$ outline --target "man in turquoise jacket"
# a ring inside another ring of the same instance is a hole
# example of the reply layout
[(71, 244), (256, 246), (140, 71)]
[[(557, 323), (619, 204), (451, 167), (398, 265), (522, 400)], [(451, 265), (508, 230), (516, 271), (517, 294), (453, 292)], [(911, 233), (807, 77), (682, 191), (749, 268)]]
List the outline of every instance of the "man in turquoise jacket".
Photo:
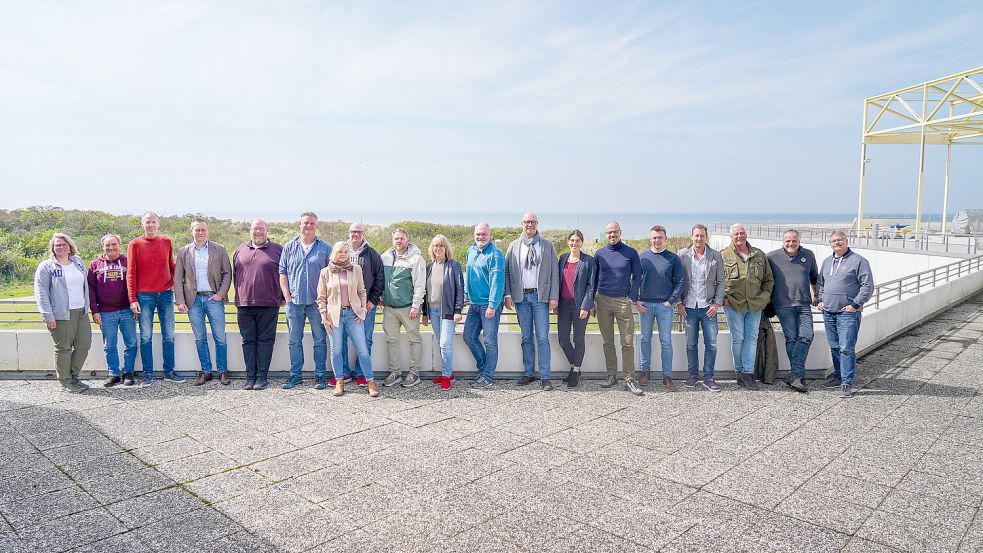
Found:
[(474, 230), (474, 242), (467, 250), (466, 284), (465, 289), (466, 300), (469, 304), (463, 335), (464, 340), (473, 354), (479, 374), (472, 386), (476, 388), (486, 388), (491, 386), (494, 373), (497, 367), (498, 353), (497, 334), (502, 310), (505, 285), (505, 258), (502, 252), (491, 240), (491, 231), (488, 223), (479, 223)]

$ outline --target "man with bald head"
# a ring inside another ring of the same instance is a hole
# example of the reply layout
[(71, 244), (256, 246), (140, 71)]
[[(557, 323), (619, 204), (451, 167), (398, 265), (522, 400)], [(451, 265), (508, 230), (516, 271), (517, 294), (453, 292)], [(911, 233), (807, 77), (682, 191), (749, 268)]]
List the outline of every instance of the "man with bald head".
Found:
[(506, 255), (504, 304), (506, 308), (516, 311), (522, 337), (521, 345), (524, 374), (518, 381), (519, 387), (535, 382), (535, 368), (538, 357), (542, 390), (552, 390), (550, 369), (551, 355), (549, 336), (549, 313), (558, 307), (560, 281), (556, 250), (550, 240), (541, 237), (538, 231), (538, 216), (530, 211), (522, 216), (522, 234), (508, 246)]
[(463, 334), (463, 338), (474, 356), (478, 375), (471, 387), (486, 388), (492, 385), (494, 373), (497, 367), (498, 353), (497, 335), (503, 304), (505, 285), (505, 258), (501, 251), (492, 241), (491, 229), (487, 223), (480, 223), (474, 229), (474, 241), (467, 251), (466, 281), (465, 292), (466, 300), (469, 305)]
[(732, 352), (738, 385), (754, 391), (760, 389), (755, 380), (754, 371), (757, 348), (758, 333), (762, 312), (770, 301), (774, 284), (773, 274), (765, 253), (749, 244), (745, 227), (740, 224), (735, 224), (730, 228), (731, 244), (721, 252), (723, 261), (725, 282), (724, 309), (732, 339)]
[(632, 306), (638, 300), (642, 274), (639, 254), (635, 249), (623, 243), (621, 239), (622, 231), (618, 222), (610, 221), (605, 228), (607, 245), (599, 249), (595, 254), (598, 272), (598, 287), (595, 297), (598, 326), (602, 336), (605, 361), (608, 376), (600, 385), (604, 388), (613, 387), (617, 382), (617, 354), (614, 342), (614, 325), (617, 321), (620, 336), (623, 373), (626, 389), (638, 397), (645, 394), (635, 379), (634, 318)]
[(126, 278), (130, 308), (139, 321), (140, 354), (143, 371), (143, 386), (150, 386), (153, 381), (153, 321), (155, 311), (159, 322), (162, 340), (164, 378), (180, 383), (185, 379), (175, 372), (174, 333), (174, 294), (173, 290), (175, 267), (173, 244), (170, 238), (159, 234), (160, 220), (156, 213), (147, 211), (141, 218), (141, 226), (145, 233), (129, 242), (127, 253), (128, 264)]
[[(371, 356), (377, 309), (383, 294), (385, 282), (383, 264), (380, 254), (368, 244), (365, 238), (364, 225), (360, 223), (354, 223), (349, 226), (348, 237), (348, 243), (350, 251), (350, 261), (360, 266), (367, 298), (366, 306), (367, 311), (362, 323), (368, 352)], [(354, 377), (358, 386), (367, 386), (367, 381), (357, 358), (353, 369), (351, 368), (348, 353), (348, 341), (347, 336), (343, 339), (342, 358), (344, 366), (344, 379), (346, 383)]]
[(257, 219), (250, 226), (250, 239), (237, 247), (233, 255), (233, 275), (238, 325), (240, 329), (247, 378), (245, 389), (250, 390), (262, 390), (268, 387), (268, 373), (271, 362), (276, 335), (279, 308), (285, 303), (279, 281), (279, 263), (283, 248), (280, 244), (271, 241), (268, 237), (267, 222)]

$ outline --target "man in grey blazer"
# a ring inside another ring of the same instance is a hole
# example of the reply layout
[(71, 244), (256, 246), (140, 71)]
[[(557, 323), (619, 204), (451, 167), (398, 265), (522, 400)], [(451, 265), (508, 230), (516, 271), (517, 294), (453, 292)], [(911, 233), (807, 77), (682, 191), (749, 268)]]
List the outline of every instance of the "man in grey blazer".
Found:
[(207, 317), (215, 345), (215, 362), (221, 384), (228, 385), (230, 381), (227, 370), (227, 348), (224, 307), (232, 279), (231, 262), (225, 247), (209, 240), (208, 222), (203, 219), (195, 219), (190, 226), (193, 241), (177, 251), (174, 279), (174, 296), (179, 312), (187, 313), (194, 335), (202, 372), (194, 384), (201, 385), (212, 379), (212, 364), (208, 345), (205, 321)]
[(708, 236), (707, 227), (699, 223), (692, 227), (691, 235), (692, 245), (678, 251), (686, 276), (683, 293), (677, 308), (684, 322), (686, 338), (686, 347), (689, 377), (684, 384), (688, 389), (696, 386), (699, 373), (698, 343), (700, 330), (702, 327), (704, 346), (704, 376), (702, 383), (710, 392), (720, 392), (720, 387), (714, 380), (718, 329), (717, 312), (722, 304), (725, 289), (723, 263), (721, 254), (707, 245)]
[(556, 250), (551, 242), (538, 234), (538, 216), (530, 211), (522, 216), (523, 234), (509, 245), (506, 253), (504, 306), (508, 309), (516, 311), (522, 337), (521, 344), (524, 373), (517, 383), (520, 387), (535, 381), (535, 369), (537, 354), (542, 388), (546, 390), (553, 390), (550, 378), (551, 352), (549, 338), (549, 313), (557, 308), (560, 289), (559, 272)]

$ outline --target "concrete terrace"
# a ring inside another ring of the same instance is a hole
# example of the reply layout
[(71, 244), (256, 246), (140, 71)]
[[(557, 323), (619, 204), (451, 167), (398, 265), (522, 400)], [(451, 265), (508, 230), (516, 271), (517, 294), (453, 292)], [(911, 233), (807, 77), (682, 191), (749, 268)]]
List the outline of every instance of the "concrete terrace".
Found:
[(805, 397), (778, 385), (753, 394), (726, 382), (720, 395), (699, 389), (670, 394), (651, 384), (641, 400), (621, 391), (602, 391), (594, 380), (571, 392), (561, 384), (550, 394), (500, 381), (491, 390), (476, 392), (461, 383), (448, 395), (426, 383), (412, 390), (386, 390), (378, 401), (356, 392), (337, 399), (309, 388), (248, 392), (238, 380), (229, 387), (158, 382), (150, 389), (99, 388), (78, 397), (61, 393), (53, 381), (2, 380), (0, 389), (0, 551), (215, 552), (374, 551), (983, 551), (983, 396), (983, 294), (979, 295), (869, 354), (859, 364), (858, 396), (846, 401), (816, 387)]

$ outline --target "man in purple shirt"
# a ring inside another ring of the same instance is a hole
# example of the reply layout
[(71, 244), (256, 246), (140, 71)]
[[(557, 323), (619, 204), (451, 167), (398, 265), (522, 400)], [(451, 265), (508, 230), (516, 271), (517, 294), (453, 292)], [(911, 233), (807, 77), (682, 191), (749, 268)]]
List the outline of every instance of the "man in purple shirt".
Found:
[(233, 255), (233, 274), (238, 323), (242, 340), (243, 353), (247, 376), (245, 390), (262, 390), (268, 387), (268, 374), (275, 341), (279, 308), (283, 305), (284, 299), (280, 285), (279, 268), (282, 246), (268, 239), (266, 222), (258, 219), (252, 223), (250, 230), (251, 240), (239, 245)]
[[(89, 286), (90, 303), (93, 323), (99, 325), (102, 336), (109, 375), (104, 387), (113, 387), (121, 382), (126, 386), (133, 385), (134, 364), (137, 352), (136, 317), (130, 309), (126, 283), (127, 257), (120, 253), (120, 238), (113, 234), (108, 234), (101, 239), (103, 254), (90, 263), (87, 274)], [(120, 333), (124, 343), (124, 356), (122, 373), (117, 346)]]

